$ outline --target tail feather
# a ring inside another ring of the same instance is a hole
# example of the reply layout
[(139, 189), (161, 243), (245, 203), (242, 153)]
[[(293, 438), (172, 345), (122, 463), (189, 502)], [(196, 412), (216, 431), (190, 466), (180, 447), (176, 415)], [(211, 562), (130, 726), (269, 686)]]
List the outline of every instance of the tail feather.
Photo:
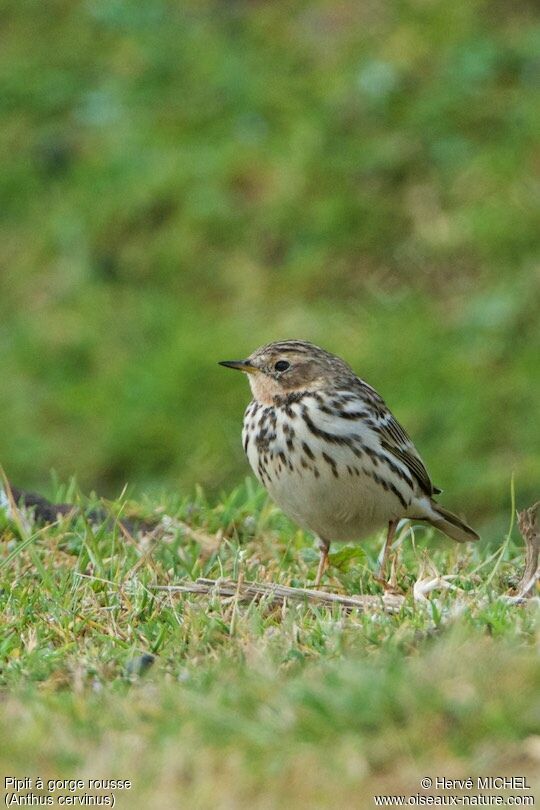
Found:
[(457, 516), (434, 501), (432, 499), (430, 503), (431, 508), (430, 513), (425, 519), (434, 526), (448, 536), (458, 542), (469, 542), (478, 540), (479, 536), (475, 531)]

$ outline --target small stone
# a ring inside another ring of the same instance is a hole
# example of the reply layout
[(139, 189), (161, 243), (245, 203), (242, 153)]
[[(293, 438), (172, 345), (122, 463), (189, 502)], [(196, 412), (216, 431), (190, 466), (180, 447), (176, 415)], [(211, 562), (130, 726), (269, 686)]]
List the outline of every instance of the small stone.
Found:
[(126, 674), (132, 676), (143, 676), (155, 662), (155, 656), (149, 653), (144, 653), (131, 659), (127, 662), (126, 669)]

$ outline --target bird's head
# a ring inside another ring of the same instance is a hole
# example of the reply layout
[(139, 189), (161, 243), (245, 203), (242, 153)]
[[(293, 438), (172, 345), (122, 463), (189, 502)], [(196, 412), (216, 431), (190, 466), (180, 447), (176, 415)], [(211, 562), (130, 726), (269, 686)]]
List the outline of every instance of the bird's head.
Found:
[(270, 405), (276, 397), (285, 397), (296, 392), (315, 391), (330, 387), (336, 386), (343, 377), (350, 377), (353, 373), (349, 366), (338, 357), (308, 342), (297, 340), (288, 340), (268, 344), (256, 350), (244, 360), (236, 361), (220, 361), (221, 365), (245, 372), (248, 376), (253, 395), (257, 401)]

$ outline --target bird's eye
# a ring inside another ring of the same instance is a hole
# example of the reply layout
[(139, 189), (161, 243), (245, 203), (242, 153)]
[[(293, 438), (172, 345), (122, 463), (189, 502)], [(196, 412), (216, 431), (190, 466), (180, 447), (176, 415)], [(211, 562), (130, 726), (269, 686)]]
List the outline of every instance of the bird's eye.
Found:
[(290, 367), (290, 363), (289, 362), (284, 360), (280, 360), (275, 363), (274, 369), (279, 372), (285, 371), (286, 370)]

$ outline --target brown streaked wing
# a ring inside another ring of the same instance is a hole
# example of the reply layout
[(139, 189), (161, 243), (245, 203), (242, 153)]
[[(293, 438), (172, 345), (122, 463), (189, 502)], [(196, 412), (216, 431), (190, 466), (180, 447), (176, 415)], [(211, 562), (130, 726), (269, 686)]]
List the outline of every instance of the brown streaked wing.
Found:
[(410, 471), (425, 492), (430, 496), (441, 492), (441, 490), (433, 485), (424, 464), (408, 434), (391, 413), (380, 395), (367, 383), (361, 381), (365, 402), (371, 409), (371, 413), (375, 423), (374, 428), (381, 438), (381, 446), (404, 464)]

